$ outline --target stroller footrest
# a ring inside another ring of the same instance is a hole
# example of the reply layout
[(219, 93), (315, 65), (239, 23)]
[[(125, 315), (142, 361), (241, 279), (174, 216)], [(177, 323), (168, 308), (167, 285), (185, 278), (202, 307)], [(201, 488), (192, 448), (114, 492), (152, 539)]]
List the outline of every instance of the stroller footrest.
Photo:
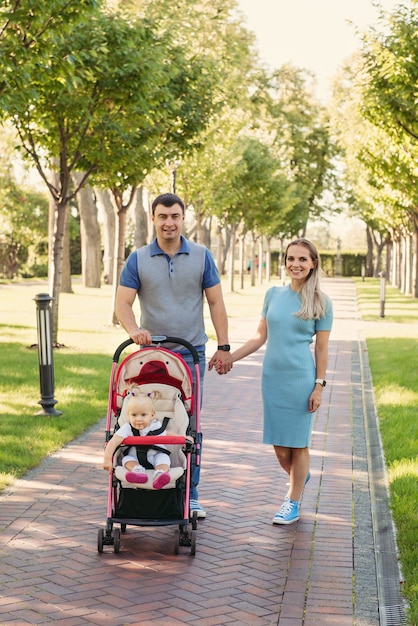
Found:
[[(114, 473), (117, 479), (120, 480), (124, 488), (153, 490), (153, 480), (154, 470), (145, 470), (145, 472), (148, 476), (148, 481), (145, 483), (131, 483), (127, 481), (125, 477), (127, 472), (126, 468), (122, 466), (117, 466)], [(176, 487), (176, 482), (183, 474), (185, 470), (181, 467), (174, 467), (169, 469), (170, 478), (170, 482), (162, 488), (165, 489), (172, 489)]]

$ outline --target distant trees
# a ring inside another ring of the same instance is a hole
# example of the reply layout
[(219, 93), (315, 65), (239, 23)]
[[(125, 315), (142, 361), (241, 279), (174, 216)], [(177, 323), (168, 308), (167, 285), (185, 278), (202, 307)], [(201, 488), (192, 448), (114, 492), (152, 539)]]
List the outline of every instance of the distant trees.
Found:
[[(36, 167), (55, 202), (49, 276), (54, 327), (53, 338), (57, 340), (59, 298), (61, 287), (64, 240), (70, 202), (89, 179), (112, 190), (116, 215), (116, 276), (124, 260), (125, 216), (136, 189), (151, 169), (187, 149), (217, 107), (214, 92), (218, 77), (211, 59), (183, 49), (168, 31), (161, 30), (157, 22), (145, 17), (138, 19), (98, 10), (96, 3), (78, 3), (78, 11), (74, 10), (76, 3), (55, 1), (46, 7), (32, 9), (30, 0), (22, 1), (19, 11), (11, 12), (4, 26), (0, 47), (4, 80), (0, 84), (0, 103), (5, 116), (11, 119), (19, 135), (24, 152)], [(83, 172), (74, 188), (72, 173)], [(38, 16), (41, 11), (49, 13), (49, 17)], [(57, 169), (58, 178), (49, 174)]]
[[(189, 234), (210, 246), (215, 223), (217, 259), (221, 271), (228, 271), (232, 290), (237, 245), (241, 283), (248, 259), (244, 256), (244, 239), (252, 238), (252, 259), (266, 251), (268, 273), (271, 242), (305, 234), (308, 221), (339, 210), (343, 203), (353, 208), (366, 224), (371, 254), (370, 273), (380, 272), (384, 250), (393, 279), (407, 293), (417, 294), (417, 225), (416, 168), (418, 124), (414, 105), (418, 60), (414, 42), (418, 24), (416, 8), (399, 7), (388, 20), (382, 15), (383, 33), (374, 30), (364, 34), (363, 49), (351, 60), (337, 83), (332, 115), (314, 98), (310, 73), (287, 65), (270, 72), (261, 65), (254, 50), (254, 37), (241, 25), (234, 0), (141, 0), (109, 5), (95, 0), (52, 0), (45, 6), (30, 0), (3, 0), (0, 6), (0, 116), (14, 125), (24, 157), (37, 169), (51, 199), (49, 275), (53, 307), (54, 337), (57, 341), (59, 300), (64, 270), (64, 245), (71, 206), (78, 206), (82, 243), (83, 283), (98, 288), (104, 275), (115, 290), (128, 245), (144, 243), (148, 238), (144, 187), (155, 193), (174, 186), (194, 212), (197, 228)], [(23, 198), (12, 176), (3, 182), (1, 215), (19, 222), (16, 198)], [(24, 198), (25, 223), (31, 226), (30, 216), (39, 214), (40, 198), (28, 191)], [(136, 231), (128, 240), (127, 217), (130, 206), (135, 206)], [(96, 207), (100, 205), (103, 219), (99, 226)]]
[[(380, 18), (381, 30), (373, 29), (364, 34), (362, 53), (351, 60), (336, 86), (336, 114), (334, 118), (340, 133), (340, 139), (345, 148), (346, 177), (352, 193), (351, 203), (367, 224), (370, 247), (376, 250), (374, 267), (369, 268), (373, 274), (386, 269), (392, 281), (405, 293), (418, 297), (418, 199), (417, 192), (418, 120), (416, 106), (416, 87), (418, 75), (418, 49), (416, 45), (418, 14), (415, 3), (408, 6), (398, 6), (389, 17), (382, 13)], [(382, 267), (381, 254), (386, 249), (386, 265)]]

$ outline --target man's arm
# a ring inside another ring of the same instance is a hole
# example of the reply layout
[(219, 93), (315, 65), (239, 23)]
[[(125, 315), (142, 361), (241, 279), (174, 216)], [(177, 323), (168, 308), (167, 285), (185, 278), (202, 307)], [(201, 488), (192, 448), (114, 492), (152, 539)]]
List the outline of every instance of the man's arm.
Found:
[(135, 289), (118, 285), (116, 296), (115, 313), (117, 318), (132, 340), (139, 345), (148, 345), (152, 342), (150, 333), (147, 330), (139, 328), (133, 311), (133, 306), (137, 293)]
[[(228, 336), (228, 320), (222, 292), (221, 284), (220, 283), (212, 287), (205, 289), (205, 293), (208, 303), (212, 322), (216, 332), (218, 345), (224, 345), (229, 343)], [(232, 367), (232, 358), (230, 352), (226, 352), (221, 350), (217, 350), (209, 362), (209, 369), (212, 369), (215, 363), (220, 361), (222, 363), (217, 368), (218, 373), (228, 373)]]

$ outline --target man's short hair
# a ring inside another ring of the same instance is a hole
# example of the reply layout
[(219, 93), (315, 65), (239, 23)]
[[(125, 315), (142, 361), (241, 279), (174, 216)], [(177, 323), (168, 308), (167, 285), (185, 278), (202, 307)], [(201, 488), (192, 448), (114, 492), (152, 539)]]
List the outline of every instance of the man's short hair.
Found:
[(166, 207), (170, 207), (178, 203), (181, 207), (184, 215), (185, 210), (185, 206), (183, 202), (180, 197), (173, 193), (163, 193), (155, 198), (151, 205), (152, 210), (152, 214), (154, 215), (156, 206), (160, 204)]

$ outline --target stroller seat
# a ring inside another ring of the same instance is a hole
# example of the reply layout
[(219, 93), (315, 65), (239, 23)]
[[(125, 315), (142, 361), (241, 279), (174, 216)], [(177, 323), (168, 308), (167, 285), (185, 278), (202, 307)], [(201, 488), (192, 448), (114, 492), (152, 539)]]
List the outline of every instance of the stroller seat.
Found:
[[(181, 398), (181, 394), (177, 388), (164, 383), (147, 383), (139, 385), (133, 385), (129, 387), (129, 391), (134, 394), (146, 394), (157, 390), (162, 396), (154, 400), (154, 404), (156, 411), (156, 419), (163, 423), (164, 418), (168, 418), (167, 430), (176, 435), (185, 436), (189, 423), (189, 416)], [(171, 480), (163, 489), (172, 489), (176, 487), (176, 481), (184, 474), (186, 467), (186, 457), (180, 445), (164, 444), (170, 452), (171, 465), (169, 472)], [(122, 465), (123, 451), (123, 447), (115, 456), (114, 463), (114, 474), (121, 483), (124, 489), (144, 489), (153, 490), (153, 469), (147, 469), (148, 482), (139, 484), (127, 482), (125, 478), (127, 471)], [(128, 392), (123, 399), (118, 423), (119, 427), (128, 422), (127, 411), (127, 406), (130, 396)], [(163, 436), (160, 443), (165, 443)]]

